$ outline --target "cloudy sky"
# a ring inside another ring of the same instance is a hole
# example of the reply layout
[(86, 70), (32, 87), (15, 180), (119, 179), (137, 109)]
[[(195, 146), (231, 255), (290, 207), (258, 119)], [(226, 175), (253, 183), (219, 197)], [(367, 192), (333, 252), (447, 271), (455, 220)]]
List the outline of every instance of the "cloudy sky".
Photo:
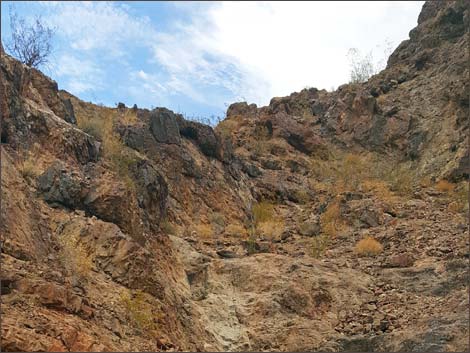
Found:
[(17, 13), (27, 19), (39, 15), (50, 25), (55, 27), (54, 52), (50, 64), (42, 70), (57, 81), (60, 87), (85, 100), (112, 106), (117, 102), (144, 107), (164, 106), (189, 116), (222, 116), (228, 103), (242, 100), (265, 106), (273, 96), (283, 96), (307, 87), (332, 89), (348, 81), (350, 69), (347, 54), (350, 47), (358, 48), (363, 55), (372, 52), (374, 62), (380, 67), (385, 65), (385, 53), (394, 48), (403, 40), (408, 39), (408, 33), (416, 24), (423, 1), (408, 2), (188, 2), (17, 2), (1, 1), (1, 26), (3, 43), (10, 37), (8, 6), (13, 5)]

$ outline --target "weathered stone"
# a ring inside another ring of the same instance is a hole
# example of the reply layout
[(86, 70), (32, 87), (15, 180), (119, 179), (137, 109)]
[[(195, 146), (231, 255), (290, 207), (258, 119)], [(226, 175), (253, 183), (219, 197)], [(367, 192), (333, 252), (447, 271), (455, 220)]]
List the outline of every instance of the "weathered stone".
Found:
[(158, 108), (151, 112), (150, 117), (150, 129), (156, 141), (161, 143), (165, 143), (180, 144), (180, 133), (177, 121), (176, 115), (171, 111), (165, 108)]

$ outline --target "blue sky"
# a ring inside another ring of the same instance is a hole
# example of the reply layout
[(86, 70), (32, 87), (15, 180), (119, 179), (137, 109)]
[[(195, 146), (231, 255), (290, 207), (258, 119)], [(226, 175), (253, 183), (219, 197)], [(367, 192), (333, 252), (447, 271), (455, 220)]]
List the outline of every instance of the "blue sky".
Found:
[(415, 25), (423, 2), (214, 2), (1, 2), (2, 42), (9, 38), (8, 6), (13, 4), (17, 13), (27, 19), (39, 15), (49, 24), (57, 29), (54, 39), (54, 53), (48, 66), (41, 69), (58, 82), (59, 86), (84, 100), (111, 106), (118, 102), (147, 108), (164, 106), (188, 116), (210, 117), (223, 115), (229, 103), (243, 100), (265, 106), (273, 96), (283, 96), (307, 87), (331, 89), (347, 82), (349, 77), (348, 49), (354, 47), (365, 53), (371, 52), (378, 67), (384, 67), (386, 54), (403, 40), (408, 39), (408, 33)]

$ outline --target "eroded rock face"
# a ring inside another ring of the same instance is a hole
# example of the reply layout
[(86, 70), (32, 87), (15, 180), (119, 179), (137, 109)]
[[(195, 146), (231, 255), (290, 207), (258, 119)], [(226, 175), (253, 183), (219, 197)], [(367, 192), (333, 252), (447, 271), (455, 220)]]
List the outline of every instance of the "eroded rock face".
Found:
[(157, 142), (163, 143), (167, 143), (180, 144), (180, 135), (179, 128), (175, 114), (167, 109), (163, 108), (157, 108), (151, 113), (150, 118), (150, 127), (151, 131)]

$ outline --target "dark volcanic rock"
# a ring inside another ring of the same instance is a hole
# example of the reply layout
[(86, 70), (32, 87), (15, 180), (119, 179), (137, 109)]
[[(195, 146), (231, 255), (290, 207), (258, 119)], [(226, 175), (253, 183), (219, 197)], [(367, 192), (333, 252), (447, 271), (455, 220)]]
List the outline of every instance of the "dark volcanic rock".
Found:
[(180, 144), (180, 134), (178, 124), (176, 119), (176, 115), (171, 111), (165, 108), (158, 108), (151, 112), (150, 119), (150, 129), (153, 135), (157, 142), (163, 143)]

